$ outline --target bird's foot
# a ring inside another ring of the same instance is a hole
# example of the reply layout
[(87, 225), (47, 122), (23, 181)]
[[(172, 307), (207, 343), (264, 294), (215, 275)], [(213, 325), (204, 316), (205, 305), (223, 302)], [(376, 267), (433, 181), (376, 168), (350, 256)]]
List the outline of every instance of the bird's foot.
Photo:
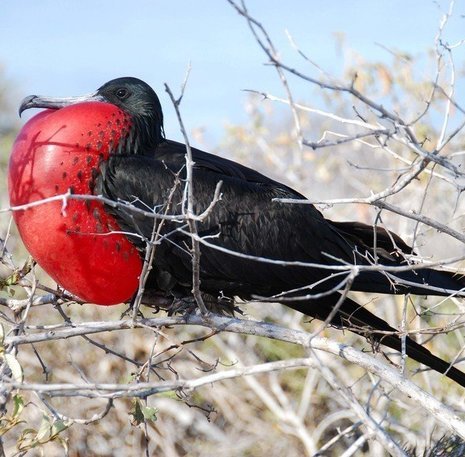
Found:
[[(236, 306), (233, 299), (226, 297), (216, 297), (206, 294), (202, 294), (202, 299), (207, 310), (213, 313), (225, 316), (234, 316), (236, 313), (243, 314), (239, 307)], [(168, 310), (168, 315), (181, 314), (189, 314), (195, 312), (199, 307), (194, 297), (192, 295), (187, 297), (177, 297), (173, 299), (171, 306)]]
[(175, 297), (172, 301), (171, 305), (166, 309), (169, 316), (179, 314), (184, 315), (193, 313), (198, 307), (194, 297), (185, 297), (179, 298)]
[[(134, 313), (134, 309), (135, 303), (134, 305), (134, 300), (131, 300), (131, 301), (128, 305), (127, 309), (121, 314), (120, 319), (123, 319), (129, 317), (133, 317)], [(141, 318), (145, 318), (145, 317), (140, 309), (140, 307), (137, 311), (137, 317)]]
[(234, 299), (229, 297), (222, 296), (218, 297), (206, 296), (211, 299), (211, 301), (203, 299), (207, 308), (212, 312), (224, 316), (228, 316), (233, 317), (237, 314), (244, 315), (243, 311), (236, 305)]
[[(143, 305), (153, 308), (155, 314), (161, 310), (165, 310), (170, 316), (178, 314), (189, 314), (195, 312), (199, 307), (195, 299), (192, 295), (186, 295), (179, 293), (168, 293), (160, 291), (153, 291), (150, 293), (145, 293), (142, 302)], [(243, 315), (242, 309), (235, 305), (234, 299), (224, 296), (214, 296), (206, 293), (202, 293), (202, 299), (207, 310), (213, 313), (225, 316), (230, 316), (234, 317), (236, 313)]]

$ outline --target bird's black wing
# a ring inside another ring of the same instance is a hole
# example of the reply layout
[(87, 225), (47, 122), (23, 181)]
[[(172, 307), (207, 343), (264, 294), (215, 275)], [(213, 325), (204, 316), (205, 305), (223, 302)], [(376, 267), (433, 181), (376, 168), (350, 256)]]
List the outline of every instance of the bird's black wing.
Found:
[[(354, 262), (354, 244), (347, 241), (312, 205), (287, 205), (272, 201), (278, 197), (296, 198), (299, 194), (284, 186), (277, 186), (275, 182), (245, 167), (233, 167), (234, 162), (220, 160), (213, 163), (198, 160), (197, 155), (194, 176), (195, 209), (198, 215), (206, 209), (212, 200), (217, 182), (222, 181), (222, 197), (205, 219), (197, 224), (198, 233), (210, 246), (202, 243), (201, 276), (203, 287), (208, 291), (222, 291), (227, 294), (245, 297), (255, 294), (269, 295), (321, 281), (332, 274), (331, 270), (298, 266), (283, 266), (257, 259), (243, 258), (241, 254), (274, 261), (295, 261), (316, 263), (323, 266), (345, 262)], [(167, 199), (175, 182), (175, 174), (182, 166), (168, 162), (165, 158), (141, 156), (113, 156), (102, 169), (102, 176), (97, 191), (112, 199), (129, 199), (148, 209), (155, 208), (160, 212), (165, 211)], [(182, 224), (165, 221), (162, 231), (167, 240), (156, 249), (160, 252), (157, 266), (165, 268), (182, 283), (188, 283), (191, 279), (191, 258), (189, 252), (190, 238)], [(137, 231), (149, 239), (152, 233), (153, 220), (135, 215), (127, 211), (109, 208), (125, 231)], [(171, 202), (168, 214), (180, 214), (183, 186), (181, 180)], [(325, 289), (335, 285), (342, 278), (332, 278), (316, 289)], [(219, 246), (220, 251), (211, 246)]]
[[(194, 148), (192, 148), (192, 156), (195, 164), (194, 167), (199, 170), (209, 171), (221, 178), (226, 176), (250, 183), (261, 184), (272, 186), (276, 189), (282, 189), (290, 198), (305, 199), (305, 197), (293, 189), (260, 173), (255, 170), (228, 159)], [(159, 160), (181, 168), (185, 163), (186, 146), (184, 144), (170, 140), (165, 140), (159, 145), (153, 155)]]
[[(245, 298), (257, 295), (271, 296), (285, 291), (296, 290), (291, 296), (326, 291), (335, 287), (345, 274), (325, 267), (350, 263), (363, 263), (364, 256), (360, 254), (357, 239), (362, 244), (372, 238), (367, 227), (358, 224), (340, 223), (339, 227), (326, 219), (312, 205), (286, 205), (272, 201), (278, 196), (295, 198), (296, 193), (285, 186), (276, 186), (273, 181), (230, 163), (219, 160), (196, 168), (194, 175), (195, 210), (197, 214), (205, 210), (211, 201), (217, 182), (222, 181), (222, 197), (205, 220), (197, 224), (199, 235), (211, 246), (201, 245), (200, 270), (201, 290), (213, 295), (239, 296)], [(158, 213), (180, 214), (184, 174), (180, 175), (181, 181), (172, 193), (180, 163), (151, 156), (113, 156), (102, 168), (102, 174), (97, 184), (97, 190), (112, 200), (130, 200), (144, 208), (155, 208)], [(155, 260), (148, 286), (165, 291), (189, 294), (192, 286), (192, 262), (188, 229), (185, 224), (165, 220), (155, 250)], [(402, 343), (397, 334), (385, 334), (396, 331), (382, 320), (347, 297), (332, 316), (331, 323), (338, 327), (346, 327), (362, 335), (370, 335), (375, 340), (397, 350), (402, 350)], [(407, 337), (406, 354), (455, 380), (465, 387), (465, 375)], [(309, 316), (324, 320), (329, 317), (341, 296), (336, 292), (308, 300), (284, 302), (289, 306)], [(109, 207), (123, 230), (135, 232), (149, 238), (153, 232), (153, 219), (137, 215), (123, 209)], [(392, 293), (399, 292), (391, 288), (392, 281), (379, 272), (367, 272), (359, 275), (354, 283), (355, 289)], [(272, 260), (309, 262), (317, 265), (310, 268), (293, 264), (286, 266), (241, 256), (243, 254)], [(438, 275), (441, 280), (448, 280), (447, 287), (459, 288), (461, 283), (443, 272), (425, 269), (424, 274)], [(384, 247), (388, 247), (388, 238), (398, 245), (403, 243), (401, 239), (385, 233)], [(421, 284), (424, 280), (421, 271), (408, 278)], [(386, 262), (396, 262), (396, 259), (385, 258)], [(417, 289), (405, 288), (405, 292)], [(142, 249), (145, 243), (138, 243)], [(281, 296), (275, 301), (283, 301)]]
[[(365, 250), (372, 251), (376, 245), (378, 256), (391, 260), (402, 260), (404, 254), (412, 254), (413, 250), (397, 235), (378, 226), (373, 226), (354, 221), (340, 222), (325, 220), (340, 234), (354, 245), (361, 247)], [(220, 178), (226, 176), (250, 183), (266, 186), (271, 186), (279, 198), (306, 199), (303, 195), (286, 185), (264, 175), (255, 170), (230, 160), (197, 149), (192, 147), (192, 155), (195, 168), (199, 170), (209, 171)], [(185, 163), (186, 146), (182, 143), (166, 140), (156, 149), (155, 157), (167, 163), (174, 164), (180, 169)], [(313, 206), (310, 211), (316, 211)]]
[[(194, 197), (196, 214), (202, 213), (212, 201), (217, 182), (222, 182), (222, 198), (204, 220), (198, 223), (198, 233), (205, 240), (202, 245), (201, 276), (203, 287), (208, 291), (240, 296), (246, 298), (252, 295), (272, 295), (297, 288), (310, 287), (314, 293), (336, 287), (349, 273), (339, 269), (344, 264), (366, 265), (377, 262), (389, 266), (400, 265), (405, 259), (395, 251), (395, 245), (406, 251), (410, 249), (398, 236), (381, 229), (374, 234), (373, 228), (360, 223), (334, 222), (328, 220), (312, 205), (287, 205), (272, 200), (276, 198), (303, 198), (299, 193), (255, 171), (231, 161), (193, 149), (194, 167)], [(178, 143), (165, 142), (165, 147), (151, 155), (113, 156), (102, 169), (102, 193), (112, 199), (132, 199), (141, 207), (150, 210), (164, 211), (178, 171), (180, 180), (167, 213), (180, 215), (184, 177), (184, 147)], [(456, 290), (463, 287), (463, 283), (449, 273), (426, 269), (396, 273), (399, 279), (410, 284), (395, 288), (395, 279), (377, 271), (363, 271), (354, 280), (352, 290), (385, 293), (429, 293), (420, 286), (426, 283), (439, 288)], [(168, 272), (179, 283), (189, 285), (191, 278), (190, 236), (179, 223), (166, 222), (162, 228), (167, 242), (160, 244), (157, 266)], [(125, 231), (137, 231), (146, 238), (150, 238), (153, 227), (152, 219), (109, 208)], [(315, 264), (312, 268), (300, 265), (280, 265), (272, 261), (299, 262)], [(446, 294), (440, 290), (432, 293)]]

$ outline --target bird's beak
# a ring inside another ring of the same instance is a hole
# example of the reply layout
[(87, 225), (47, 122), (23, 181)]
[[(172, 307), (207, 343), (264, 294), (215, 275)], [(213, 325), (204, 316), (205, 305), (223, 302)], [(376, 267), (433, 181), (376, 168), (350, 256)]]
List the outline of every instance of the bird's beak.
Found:
[(23, 99), (19, 108), (19, 117), (26, 110), (32, 108), (38, 108), (59, 109), (77, 103), (93, 101), (105, 101), (103, 97), (96, 92), (84, 95), (72, 97), (53, 97), (32, 95), (28, 96)]

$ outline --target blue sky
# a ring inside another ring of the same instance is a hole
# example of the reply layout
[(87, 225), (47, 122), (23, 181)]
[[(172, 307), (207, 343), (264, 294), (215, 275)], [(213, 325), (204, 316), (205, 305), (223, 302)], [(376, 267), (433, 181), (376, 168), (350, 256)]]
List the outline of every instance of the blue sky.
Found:
[[(212, 141), (220, 138), (226, 122), (244, 122), (244, 89), (254, 89), (281, 94), (282, 89), (273, 69), (263, 65), (265, 58), (252, 37), (245, 22), (225, 0), (136, 0), (132, 2), (125, 0), (104, 1), (100, 0), (61, 1), (51, 0), (2, 1), (0, 8), (2, 23), (0, 30), (0, 64), (4, 65), (6, 75), (16, 87), (13, 102), (17, 105), (22, 97), (28, 94), (73, 95), (92, 91), (108, 80), (121, 76), (136, 76), (150, 83), (159, 94), (165, 111), (167, 132), (170, 137), (180, 138), (173, 111), (162, 84), (167, 81), (173, 90), (177, 90), (183, 80), (188, 62), (192, 65), (186, 96), (182, 105), (183, 118), (190, 129), (198, 127), (205, 128)], [(305, 63), (298, 57), (286, 38), (285, 30), (289, 31), (304, 51), (327, 70), (338, 72), (340, 57), (335, 47), (334, 33), (343, 32), (349, 45), (368, 59), (389, 61), (389, 55), (375, 43), (416, 54), (432, 46), (441, 14), (437, 3), (427, 0), (287, 0), (251, 0), (246, 3), (251, 13), (261, 21), (275, 41), (284, 60), (305, 68)], [(451, 41), (465, 37), (464, 5), (457, 1), (456, 12), (446, 31)], [(443, 11), (450, 2), (438, 1)]]

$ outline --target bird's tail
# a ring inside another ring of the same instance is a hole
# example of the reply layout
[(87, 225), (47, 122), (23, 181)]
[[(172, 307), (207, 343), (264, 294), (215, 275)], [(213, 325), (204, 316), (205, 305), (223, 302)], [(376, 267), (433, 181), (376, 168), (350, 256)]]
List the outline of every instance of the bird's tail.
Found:
[(465, 296), (465, 277), (459, 274), (442, 270), (436, 270), (429, 268), (420, 268), (404, 271), (395, 272), (363, 271), (355, 278), (351, 289), (355, 291), (391, 294), (405, 294), (446, 296), (455, 294), (462, 297)]
[(422, 267), (414, 264), (409, 264), (407, 256), (415, 254), (414, 250), (409, 246), (396, 234), (378, 226), (374, 227), (366, 224), (355, 222), (344, 222), (328, 221), (340, 240), (352, 245), (354, 254), (358, 253), (357, 260), (362, 265), (369, 265), (368, 259), (377, 259), (377, 264), (389, 267), (405, 267), (405, 271), (388, 271), (362, 270), (355, 279), (351, 288), (355, 291), (395, 294), (439, 295), (446, 296), (458, 291), (458, 296), (465, 296), (465, 276), (451, 272)]
[[(383, 320), (349, 298), (345, 298), (343, 303), (336, 312), (330, 323), (339, 328), (346, 328), (357, 334), (368, 337), (377, 342), (400, 352), (402, 351), (402, 341), (398, 331), (389, 325)], [(425, 365), (436, 371), (445, 375), (465, 388), (465, 374), (442, 359), (434, 355), (428, 350), (407, 336), (405, 340), (405, 351), (407, 355), (416, 361)], [(317, 300), (301, 302), (297, 301), (286, 302), (286, 305), (309, 316), (323, 321), (327, 319), (340, 298), (340, 294), (335, 294)]]

